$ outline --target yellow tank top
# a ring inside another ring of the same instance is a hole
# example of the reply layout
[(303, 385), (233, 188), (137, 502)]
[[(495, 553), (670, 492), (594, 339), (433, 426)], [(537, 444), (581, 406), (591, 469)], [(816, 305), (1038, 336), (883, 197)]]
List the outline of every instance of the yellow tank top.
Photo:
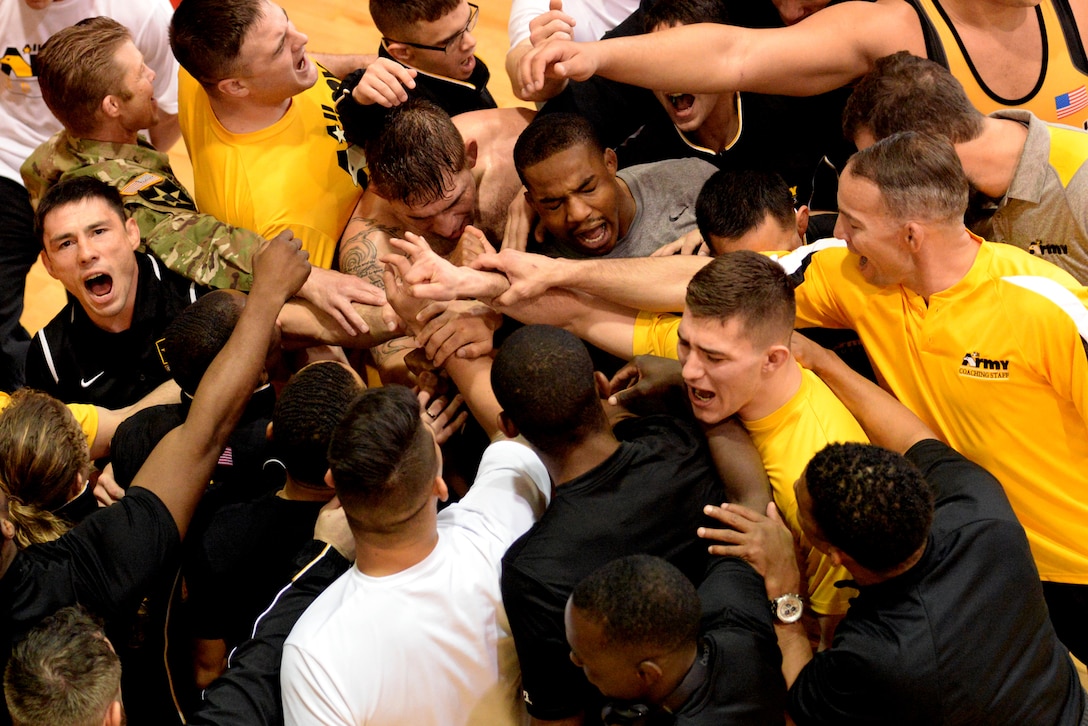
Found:
[(915, 8), (921, 20), (929, 58), (947, 67), (955, 78), (960, 81), (973, 105), (985, 114), (1001, 108), (1021, 108), (1032, 112), (1044, 121), (1066, 124), (1080, 128), (1088, 128), (1088, 60), (1067, 0), (1043, 0), (1035, 9), (1043, 38), (1043, 60), (1040, 76), (1035, 86), (1026, 96), (1016, 99), (1003, 98), (987, 87), (976, 69), (948, 15), (937, 0), (908, 0)]

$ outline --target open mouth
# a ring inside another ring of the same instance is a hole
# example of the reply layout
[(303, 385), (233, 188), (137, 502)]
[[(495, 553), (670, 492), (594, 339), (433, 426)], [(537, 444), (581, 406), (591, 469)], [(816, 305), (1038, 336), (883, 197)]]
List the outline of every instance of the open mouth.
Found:
[(715, 398), (715, 394), (711, 391), (696, 388), (689, 385), (687, 387), (690, 395), (694, 400), (700, 403), (705, 403), (710, 401)]
[(301, 72), (305, 71), (308, 65), (308, 60), (304, 53), (300, 60), (296, 65), (296, 69)]
[(582, 230), (575, 233), (575, 237), (579, 244), (587, 248), (595, 249), (605, 245), (609, 239), (609, 228), (607, 222), (602, 220), (593, 224), (593, 226)]
[(97, 298), (101, 298), (109, 295), (112, 290), (112, 276), (103, 273), (89, 278), (84, 281), (84, 286), (93, 297)]
[(668, 101), (677, 112), (684, 112), (690, 109), (693, 105), (695, 101), (695, 96), (691, 94), (679, 93), (677, 94), (671, 94), (667, 96)]

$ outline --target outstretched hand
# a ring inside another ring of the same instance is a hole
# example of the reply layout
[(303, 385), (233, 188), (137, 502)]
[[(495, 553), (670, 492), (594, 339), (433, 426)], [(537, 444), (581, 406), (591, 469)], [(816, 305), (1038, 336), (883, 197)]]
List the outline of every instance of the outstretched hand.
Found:
[(298, 292), (299, 297), (308, 301), (327, 314), (351, 336), (370, 332), (369, 327), (353, 306), (353, 302), (365, 305), (382, 306), (386, 302), (384, 292), (372, 283), (355, 276), (314, 266), (308, 279)]
[(801, 584), (793, 536), (782, 519), (775, 504), (770, 502), (764, 515), (738, 504), (706, 505), (704, 513), (727, 526), (722, 529), (700, 527), (697, 532), (699, 537), (721, 543), (710, 545), (709, 550), (711, 554), (736, 557), (746, 560), (764, 578), (768, 592), (799, 592)]

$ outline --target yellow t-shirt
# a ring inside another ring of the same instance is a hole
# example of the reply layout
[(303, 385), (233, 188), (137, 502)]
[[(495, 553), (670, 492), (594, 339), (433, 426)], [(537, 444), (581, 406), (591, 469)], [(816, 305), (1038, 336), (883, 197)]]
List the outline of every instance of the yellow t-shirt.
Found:
[[(99, 422), (98, 411), (95, 406), (87, 404), (73, 404), (66, 405), (79, 424), (87, 440), (89, 448), (93, 447), (97, 436)], [(9, 405), (11, 398), (8, 393), (0, 392), (0, 412)]]
[(883, 385), (957, 450), (991, 472), (1001, 483), (1028, 537), (1042, 579), (1088, 585), (1088, 291), (1066, 272), (1018, 248), (980, 241), (976, 260), (963, 280), (927, 300), (900, 286), (876, 287), (864, 281), (857, 268), (857, 259), (844, 248), (824, 249), (815, 254), (803, 248), (782, 261), (804, 277), (797, 290), (797, 324), (855, 329)]
[(815, 612), (822, 614), (845, 614), (854, 591), (834, 587), (836, 581), (853, 579), (844, 567), (833, 565), (828, 557), (813, 548), (803, 536), (798, 514), (798, 505), (793, 487), (812, 457), (829, 443), (869, 441), (852, 415), (823, 382), (812, 371), (802, 370), (802, 384), (796, 394), (782, 407), (764, 418), (743, 422), (759, 453), (771, 484), (775, 503), (791, 530), (801, 537), (802, 551), (807, 551), (805, 575), (807, 579), (810, 604)]
[(280, 120), (263, 130), (247, 133), (231, 133), (216, 118), (204, 88), (183, 69), (179, 76), (179, 122), (193, 164), (196, 202), (199, 210), (234, 226), (250, 229), (269, 239), (288, 228), (301, 240), (314, 265), (331, 268), (336, 246), (362, 191), (355, 183), (357, 170), (366, 169), (361, 154), (347, 144), (331, 97), (336, 78), (319, 65), (319, 78), (313, 87), (293, 97), (290, 108)]
[[(775, 502), (790, 528), (802, 541), (807, 550), (805, 569), (810, 602), (814, 611), (821, 614), (840, 614), (846, 612), (851, 591), (834, 588), (834, 582), (851, 578), (845, 568), (833, 566), (829, 560), (804, 540), (797, 512), (797, 504), (793, 486), (812, 456), (831, 442), (868, 442), (867, 438), (856, 420), (820, 379), (809, 371), (803, 371), (802, 386), (787, 404), (763, 419), (743, 422), (754, 442), (770, 480)], [(643, 311), (637, 316), (634, 338), (634, 355), (649, 354), (676, 359), (680, 316), (672, 314), (657, 314)]]

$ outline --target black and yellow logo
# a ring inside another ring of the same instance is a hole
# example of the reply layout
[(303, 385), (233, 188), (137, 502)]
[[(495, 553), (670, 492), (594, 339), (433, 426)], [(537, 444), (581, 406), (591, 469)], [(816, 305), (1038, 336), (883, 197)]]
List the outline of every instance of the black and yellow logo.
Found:
[(959, 369), (959, 375), (968, 377), (992, 380), (1007, 380), (1009, 376), (1009, 361), (985, 358), (976, 351), (967, 353), (963, 356)]

